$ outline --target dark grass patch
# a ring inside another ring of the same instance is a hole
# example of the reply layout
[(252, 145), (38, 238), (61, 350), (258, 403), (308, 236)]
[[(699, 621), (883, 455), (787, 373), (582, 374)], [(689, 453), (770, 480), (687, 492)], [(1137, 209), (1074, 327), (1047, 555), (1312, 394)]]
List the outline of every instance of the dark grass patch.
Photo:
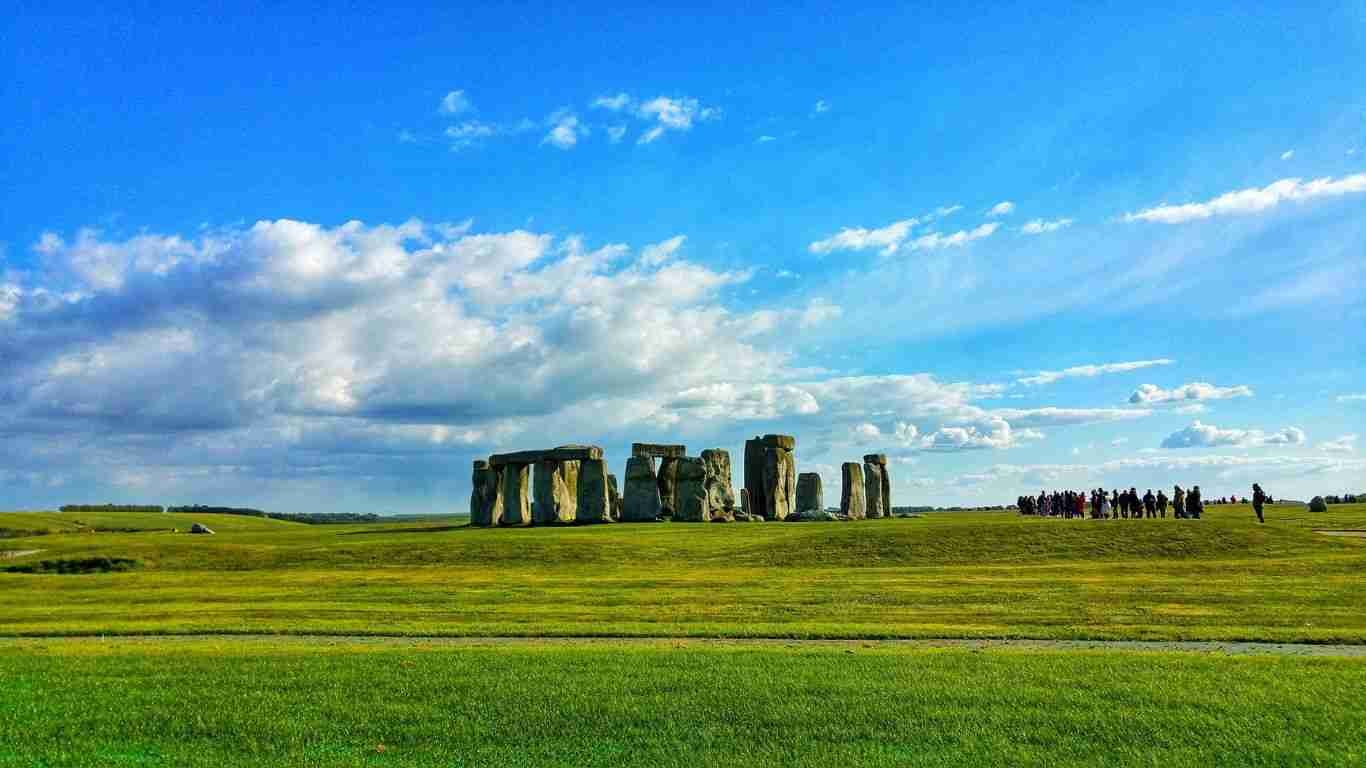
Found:
[(4, 571), (12, 573), (43, 574), (59, 574), (63, 575), (118, 572), (129, 571), (139, 566), (139, 562), (135, 559), (102, 557), (45, 560), (34, 563), (7, 567)]

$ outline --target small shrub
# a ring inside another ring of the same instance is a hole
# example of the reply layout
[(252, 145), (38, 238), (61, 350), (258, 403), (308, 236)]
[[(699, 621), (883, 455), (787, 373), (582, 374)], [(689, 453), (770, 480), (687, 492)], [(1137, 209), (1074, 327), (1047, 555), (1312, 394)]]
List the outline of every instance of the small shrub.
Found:
[(1322, 496), (1315, 496), (1310, 502), (1308, 507), (1310, 512), (1327, 512), (1327, 504)]
[(35, 563), (12, 566), (4, 570), (13, 573), (46, 574), (77, 574), (119, 572), (131, 570), (139, 565), (138, 561), (127, 558), (113, 558), (100, 556), (80, 559), (45, 560)]

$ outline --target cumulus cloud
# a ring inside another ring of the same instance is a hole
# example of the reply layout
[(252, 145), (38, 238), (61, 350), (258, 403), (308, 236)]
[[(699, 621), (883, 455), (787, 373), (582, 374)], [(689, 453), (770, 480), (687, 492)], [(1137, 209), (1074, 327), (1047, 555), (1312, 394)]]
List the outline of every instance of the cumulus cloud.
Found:
[(1060, 230), (1073, 224), (1075, 220), (1068, 218), (1062, 218), (1051, 220), (1046, 220), (1038, 218), (1029, 221), (1020, 228), (1021, 233), (1032, 235), (1046, 234)]
[(970, 230), (960, 230), (947, 235), (936, 232), (932, 232), (918, 237), (908, 243), (909, 250), (933, 250), (954, 247), (961, 247), (970, 242), (989, 237), (997, 231), (999, 224), (990, 221)]
[(481, 140), (494, 136), (498, 131), (497, 127), (491, 124), (473, 120), (469, 120), (456, 125), (450, 126), (444, 132), (445, 136), (450, 140), (452, 148), (461, 149), (475, 145)]
[(1036, 385), (1049, 384), (1067, 378), (1091, 378), (1106, 374), (1121, 373), (1158, 366), (1172, 365), (1175, 360), (1164, 358), (1157, 359), (1100, 364), (1090, 364), (1071, 367), (1056, 371), (1041, 371), (1033, 375), (1017, 379), (1018, 383), (1025, 385)]
[(991, 414), (1005, 419), (1017, 427), (1032, 427), (1089, 424), (1133, 420), (1150, 416), (1153, 412), (1147, 409), (1127, 408), (1074, 408), (1044, 407), (1031, 409), (994, 409)]
[(571, 112), (561, 110), (551, 115), (548, 121), (550, 128), (542, 140), (543, 145), (547, 143), (560, 149), (566, 150), (575, 146), (581, 136), (586, 136), (589, 132), (588, 126), (580, 122), (579, 118)]
[(1197, 420), (1187, 427), (1168, 436), (1161, 444), (1162, 448), (1171, 449), (1230, 446), (1243, 447), (1258, 447), (1274, 445), (1299, 445), (1305, 443), (1305, 433), (1297, 427), (1289, 427), (1273, 433), (1267, 433), (1260, 430), (1224, 429), (1203, 423)]
[(1244, 384), (1230, 387), (1221, 387), (1205, 382), (1192, 382), (1167, 390), (1152, 384), (1141, 384), (1129, 398), (1129, 403), (1153, 405), (1191, 401), (1219, 400), (1240, 397), (1250, 397), (1254, 394), (1252, 389)]
[(681, 247), (687, 238), (683, 235), (678, 235), (661, 242), (650, 245), (642, 249), (640, 260), (643, 265), (653, 267), (662, 264), (675, 254)]
[(452, 115), (459, 114), (473, 110), (473, 105), (466, 95), (464, 90), (451, 90), (441, 99), (440, 106), (440, 111), (445, 114)]
[(1318, 450), (1328, 453), (1350, 453), (1355, 452), (1358, 434), (1349, 434), (1343, 435), (1333, 440), (1323, 442), (1318, 445)]
[(1295, 151), (1292, 149), (1284, 151), (1280, 156), (1280, 159), (1284, 161), (1292, 159), (1295, 155)]
[(997, 217), (1010, 215), (1014, 212), (1016, 207), (1014, 202), (1006, 200), (998, 203), (988, 210), (987, 216), (992, 217)]
[(1337, 178), (1324, 177), (1307, 181), (1300, 178), (1285, 178), (1261, 188), (1248, 188), (1227, 193), (1203, 202), (1174, 205), (1164, 204), (1125, 214), (1122, 219), (1129, 222), (1141, 221), (1174, 224), (1220, 216), (1250, 215), (1270, 210), (1285, 202), (1300, 202), (1366, 192), (1366, 172)]

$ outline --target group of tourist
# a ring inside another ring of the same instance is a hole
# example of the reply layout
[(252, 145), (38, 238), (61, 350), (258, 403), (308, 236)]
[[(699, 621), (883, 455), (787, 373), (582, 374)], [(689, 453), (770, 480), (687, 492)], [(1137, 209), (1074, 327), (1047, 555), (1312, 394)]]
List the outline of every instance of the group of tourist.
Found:
[[(1205, 506), (1199, 485), (1195, 485), (1188, 491), (1175, 484), (1171, 498), (1160, 488), (1156, 494), (1150, 489), (1140, 496), (1134, 486), (1126, 491), (1115, 489), (1108, 493), (1102, 487), (1086, 491), (1040, 491), (1037, 497), (1026, 495), (1017, 498), (1017, 506), (1021, 514), (1069, 519), (1082, 519), (1088, 516), (1092, 519), (1122, 519), (1166, 518), (1169, 506), (1175, 519), (1200, 519)], [(1260, 522), (1264, 522), (1263, 505), (1269, 499), (1258, 484), (1253, 484), (1252, 506)], [(1230, 497), (1223, 502), (1236, 501), (1236, 497)]]

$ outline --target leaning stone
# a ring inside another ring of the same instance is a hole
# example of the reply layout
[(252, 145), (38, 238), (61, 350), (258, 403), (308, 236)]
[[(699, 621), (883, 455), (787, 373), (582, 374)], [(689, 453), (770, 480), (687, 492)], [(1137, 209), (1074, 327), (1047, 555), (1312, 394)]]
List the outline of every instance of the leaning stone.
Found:
[(708, 522), (711, 518), (711, 513), (706, 486), (707, 478), (706, 466), (702, 459), (697, 457), (685, 457), (676, 460), (676, 479), (675, 500), (676, 506), (673, 516), (674, 522)]
[(841, 513), (852, 520), (865, 518), (865, 490), (862, 465), (854, 462), (845, 462), (842, 466), (842, 484)]
[(653, 522), (660, 518), (662, 506), (659, 489), (659, 484), (653, 466), (653, 458), (639, 456), (633, 456), (627, 459), (625, 472), (624, 505), (621, 519), (626, 522)]
[(707, 449), (702, 451), (701, 458), (706, 468), (709, 504), (714, 514), (724, 511), (732, 514), (737, 506), (732, 484), (730, 457), (728, 451), (721, 449)]
[(678, 464), (682, 459), (678, 457), (663, 457), (660, 462), (657, 480), (661, 505), (661, 515), (668, 517), (672, 516), (677, 510), (676, 491)]
[(867, 518), (874, 519), (879, 519), (885, 516), (885, 512), (882, 499), (882, 465), (872, 462), (866, 462), (863, 466), (865, 493), (865, 513)]
[(502, 514), (498, 521), (501, 526), (519, 526), (531, 524), (531, 513), (528, 490), (528, 482), (530, 478), (530, 466), (525, 464), (516, 465), (508, 464), (500, 467), (501, 481)]
[(824, 507), (821, 475), (811, 472), (798, 474), (796, 489), (796, 510), (802, 513), (823, 511)]

